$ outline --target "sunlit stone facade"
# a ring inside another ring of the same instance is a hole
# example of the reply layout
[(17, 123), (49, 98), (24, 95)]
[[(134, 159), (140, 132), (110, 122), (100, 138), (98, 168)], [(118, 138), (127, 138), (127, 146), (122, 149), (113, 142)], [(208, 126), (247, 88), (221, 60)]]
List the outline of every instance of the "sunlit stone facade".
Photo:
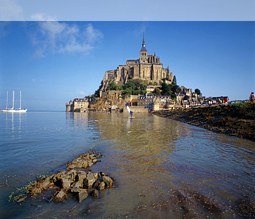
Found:
[(119, 85), (123, 85), (130, 79), (137, 79), (146, 81), (154, 85), (159, 85), (163, 78), (169, 83), (172, 83), (174, 75), (168, 68), (164, 68), (162, 63), (160, 62), (160, 58), (155, 55), (157, 54), (152, 55), (148, 54), (145, 43), (144, 37), (142, 41), (142, 46), (140, 50), (139, 59), (129, 60), (126, 61), (126, 65), (120, 65), (114, 70), (106, 71), (103, 80), (103, 85), (101, 89), (101, 93), (105, 91), (107, 87), (110, 82), (114, 82)]

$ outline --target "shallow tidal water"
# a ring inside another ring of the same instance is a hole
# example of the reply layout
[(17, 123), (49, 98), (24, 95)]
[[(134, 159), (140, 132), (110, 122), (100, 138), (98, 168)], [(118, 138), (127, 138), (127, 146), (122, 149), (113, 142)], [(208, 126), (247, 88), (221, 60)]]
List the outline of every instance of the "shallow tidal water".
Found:
[[(147, 218), (253, 218), (255, 205), (255, 142), (219, 134), (200, 128), (175, 121), (147, 114), (136, 114), (134, 119), (129, 119), (126, 113), (97, 113), (29, 112), (24, 114), (12, 114), (0, 113), (0, 218)], [(45, 193), (35, 199), (31, 198), (20, 204), (10, 202), (9, 197), (11, 193), (33, 181), (40, 175), (50, 175), (65, 168), (65, 164), (91, 148), (103, 154), (101, 161), (92, 167), (92, 171), (103, 171), (115, 179), (113, 188), (101, 192), (98, 200), (91, 197), (79, 204), (72, 196), (62, 203), (49, 202), (49, 194)]]

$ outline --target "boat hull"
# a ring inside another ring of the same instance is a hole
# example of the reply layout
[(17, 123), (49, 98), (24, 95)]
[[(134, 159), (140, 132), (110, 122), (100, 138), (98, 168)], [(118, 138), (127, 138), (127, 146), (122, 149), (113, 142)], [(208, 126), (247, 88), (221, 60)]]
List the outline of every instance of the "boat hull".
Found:
[(1, 112), (12, 113), (23, 113), (27, 112), (27, 109), (2, 109)]

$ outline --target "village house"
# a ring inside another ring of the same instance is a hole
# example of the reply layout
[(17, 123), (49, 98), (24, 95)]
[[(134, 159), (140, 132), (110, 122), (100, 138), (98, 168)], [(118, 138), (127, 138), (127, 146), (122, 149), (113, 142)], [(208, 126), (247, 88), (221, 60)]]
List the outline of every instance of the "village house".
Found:
[(66, 112), (84, 112), (88, 111), (89, 106), (89, 102), (87, 98), (76, 98), (72, 101), (71, 99), (67, 104), (66, 102)]

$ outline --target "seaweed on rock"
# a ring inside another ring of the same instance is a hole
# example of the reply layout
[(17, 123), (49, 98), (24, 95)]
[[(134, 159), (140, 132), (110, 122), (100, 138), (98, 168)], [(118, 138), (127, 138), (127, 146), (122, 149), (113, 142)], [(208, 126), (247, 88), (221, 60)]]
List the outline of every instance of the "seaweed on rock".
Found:
[(44, 176), (36, 181), (31, 183), (18, 192), (15, 196), (13, 192), (10, 199), (18, 203), (25, 201), (29, 197), (36, 197), (44, 191), (52, 189), (55, 190), (50, 200), (53, 200), (55, 202), (61, 202), (67, 199), (69, 193), (75, 195), (77, 199), (80, 203), (87, 198), (90, 194), (92, 197), (99, 198), (99, 191), (106, 190), (104, 189), (112, 188), (113, 184), (113, 179), (105, 173), (99, 172), (92, 172), (88, 169), (93, 165), (94, 165), (102, 155), (96, 152), (87, 152), (89, 153), (82, 154), (77, 158), (67, 164), (66, 170), (61, 171), (50, 176)]

